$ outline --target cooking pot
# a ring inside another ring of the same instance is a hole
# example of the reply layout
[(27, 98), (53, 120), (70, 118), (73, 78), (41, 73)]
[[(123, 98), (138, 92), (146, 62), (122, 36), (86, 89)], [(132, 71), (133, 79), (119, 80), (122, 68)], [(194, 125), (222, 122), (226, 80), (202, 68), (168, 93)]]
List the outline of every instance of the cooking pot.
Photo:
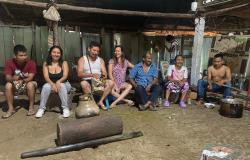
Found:
[(219, 112), (220, 114), (226, 117), (235, 118), (241, 118), (243, 114), (243, 101), (239, 99), (227, 98), (223, 99), (221, 101)]

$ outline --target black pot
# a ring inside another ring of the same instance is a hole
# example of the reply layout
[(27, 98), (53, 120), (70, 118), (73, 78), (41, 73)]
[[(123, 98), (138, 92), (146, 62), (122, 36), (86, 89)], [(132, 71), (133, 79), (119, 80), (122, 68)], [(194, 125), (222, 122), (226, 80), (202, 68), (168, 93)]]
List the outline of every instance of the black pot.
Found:
[(243, 101), (238, 99), (234, 99), (228, 98), (230, 99), (222, 99), (221, 102), (219, 112), (222, 116), (233, 118), (241, 118), (243, 114)]

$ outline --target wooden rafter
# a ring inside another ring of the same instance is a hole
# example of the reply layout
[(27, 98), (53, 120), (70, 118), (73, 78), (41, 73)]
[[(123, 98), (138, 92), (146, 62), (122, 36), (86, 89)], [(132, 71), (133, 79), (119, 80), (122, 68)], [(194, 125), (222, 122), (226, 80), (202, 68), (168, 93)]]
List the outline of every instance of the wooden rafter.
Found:
[[(164, 37), (168, 35), (181, 36), (193, 36), (195, 35), (195, 31), (183, 31), (175, 30), (171, 31), (167, 30), (168, 31), (164, 31), (160, 30), (162, 31), (148, 31), (142, 32), (144, 35), (149, 36), (164, 36)], [(209, 36), (213, 37), (218, 35), (218, 33), (216, 32), (204, 32), (204, 36)]]
[[(108, 14), (114, 15), (131, 16), (136, 16), (151, 17), (170, 18), (194, 18), (194, 14), (176, 13), (170, 13), (152, 12), (133, 11), (127, 10), (122, 10), (110, 9), (106, 9), (90, 7), (76, 6), (64, 4), (57, 4), (57, 5), (59, 8), (59, 10), (80, 11), (79, 12), (91, 13)], [(14, 4), (17, 5), (29, 6), (42, 8), (46, 8), (47, 4), (48, 3), (36, 2), (24, 0), (0, 0), (0, 3)]]
[(224, 8), (219, 10), (206, 12), (205, 15), (206, 16), (217, 16), (224, 13), (234, 10), (245, 7), (250, 5), (250, 3), (246, 3), (246, 4), (237, 5), (232, 7)]
[(2, 6), (10, 18), (11, 17), (13, 20), (14, 18), (13, 14), (11, 14), (9, 10), (5, 4), (3, 3), (1, 3)]

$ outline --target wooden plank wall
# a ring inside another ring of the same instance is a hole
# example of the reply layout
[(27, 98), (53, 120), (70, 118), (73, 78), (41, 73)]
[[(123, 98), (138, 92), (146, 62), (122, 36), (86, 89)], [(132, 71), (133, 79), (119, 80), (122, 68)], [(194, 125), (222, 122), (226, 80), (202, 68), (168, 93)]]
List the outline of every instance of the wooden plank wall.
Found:
[(1, 26), (0, 29), (0, 58), (1, 56), (0, 63), (0, 67), (3, 67), (6, 59), (13, 57), (14, 53), (13, 54), (13, 49), (14, 45), (20, 44), (24, 44), (26, 46), (28, 55), (30, 56), (31, 52), (32, 42), (32, 31), (31, 27), (13, 27)]
[[(48, 28), (45, 26), (36, 26), (35, 29), (35, 36), (36, 37), (32, 36), (32, 28), (30, 27), (18, 27), (4, 26), (0, 26), (0, 67), (3, 67), (6, 60), (7, 59), (13, 57), (13, 49), (14, 45), (18, 44), (22, 44), (26, 46), (28, 55), (37, 62), (38, 65), (42, 65), (43, 61), (45, 61), (48, 53)], [(64, 58), (68, 60), (73, 62), (74, 61), (74, 57), (80, 56), (81, 54), (81, 48), (80, 33), (78, 32), (65, 32), (64, 27), (59, 27), (59, 43), (63, 49), (64, 51)], [(36, 47), (33, 51), (34, 53), (31, 52), (33, 38), (35, 38), (35, 47)]]

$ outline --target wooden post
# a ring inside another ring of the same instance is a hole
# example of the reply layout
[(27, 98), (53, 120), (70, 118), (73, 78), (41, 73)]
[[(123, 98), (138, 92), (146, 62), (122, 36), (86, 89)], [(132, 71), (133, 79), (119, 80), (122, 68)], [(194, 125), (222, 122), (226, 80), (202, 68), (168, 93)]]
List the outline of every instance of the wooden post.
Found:
[[(250, 78), (248, 81), (248, 91), (247, 94), (249, 98), (250, 96)], [(246, 102), (246, 106), (249, 110), (250, 109), (250, 105), (249, 107), (250, 103), (250, 100), (247, 100)]]
[(32, 52), (31, 58), (36, 62), (37, 62), (36, 49), (36, 26), (34, 20), (32, 23), (32, 43), (31, 54)]
[(204, 30), (205, 26), (205, 18), (203, 17), (198, 17), (196, 18), (195, 19), (195, 33), (193, 45), (192, 56), (192, 60), (191, 77), (191, 85), (195, 85), (196, 87), (199, 77), (200, 79), (201, 65), (201, 59), (203, 43)]
[[(245, 77), (250, 77), (250, 55), (249, 53), (247, 64), (246, 66)], [(250, 52), (250, 49), (247, 51)]]
[(59, 45), (59, 41), (58, 38), (59, 40), (58, 33), (58, 22), (52, 22), (53, 28), (53, 45)]

